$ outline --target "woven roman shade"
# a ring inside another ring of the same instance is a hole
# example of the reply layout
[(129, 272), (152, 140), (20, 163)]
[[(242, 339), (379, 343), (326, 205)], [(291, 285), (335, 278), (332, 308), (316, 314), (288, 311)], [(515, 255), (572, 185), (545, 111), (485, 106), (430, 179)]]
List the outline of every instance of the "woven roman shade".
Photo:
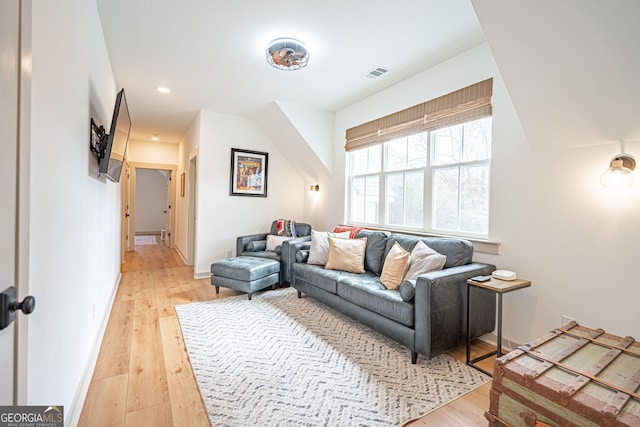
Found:
[(492, 96), (492, 78), (486, 80), (392, 114), (360, 125), (353, 128), (347, 129), (345, 151), (351, 151), (386, 142), (401, 137), (425, 131), (430, 131), (490, 116), (492, 112), (491, 100)]
[(356, 127), (348, 129), (346, 130), (347, 147), (344, 147), (349, 151), (366, 147), (377, 143), (379, 126), (378, 119), (376, 120), (362, 124)]

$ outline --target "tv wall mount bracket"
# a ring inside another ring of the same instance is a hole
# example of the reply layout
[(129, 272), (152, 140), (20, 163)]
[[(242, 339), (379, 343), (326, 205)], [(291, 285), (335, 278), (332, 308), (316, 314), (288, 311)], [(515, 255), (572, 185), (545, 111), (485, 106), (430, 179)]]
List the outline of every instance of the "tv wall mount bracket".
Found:
[(104, 158), (106, 154), (106, 150), (107, 140), (108, 135), (102, 125), (98, 126), (91, 117), (91, 129), (90, 148), (93, 153), (97, 156), (98, 160)]

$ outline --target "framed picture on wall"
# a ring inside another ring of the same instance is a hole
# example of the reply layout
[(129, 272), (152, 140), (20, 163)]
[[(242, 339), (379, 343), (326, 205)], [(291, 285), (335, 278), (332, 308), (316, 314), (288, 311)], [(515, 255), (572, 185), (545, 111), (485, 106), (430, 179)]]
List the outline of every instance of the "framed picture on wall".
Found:
[(237, 196), (267, 197), (268, 163), (268, 153), (234, 148), (231, 148), (231, 155), (230, 190), (230, 195)]

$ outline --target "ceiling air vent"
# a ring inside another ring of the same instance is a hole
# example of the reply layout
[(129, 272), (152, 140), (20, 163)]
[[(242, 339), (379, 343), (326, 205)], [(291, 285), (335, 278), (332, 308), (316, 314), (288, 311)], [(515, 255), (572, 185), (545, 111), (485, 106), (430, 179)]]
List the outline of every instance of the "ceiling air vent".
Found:
[(377, 67), (366, 74), (365, 77), (372, 79), (378, 78), (379, 77), (383, 75), (389, 71), (389, 69), (382, 67)]

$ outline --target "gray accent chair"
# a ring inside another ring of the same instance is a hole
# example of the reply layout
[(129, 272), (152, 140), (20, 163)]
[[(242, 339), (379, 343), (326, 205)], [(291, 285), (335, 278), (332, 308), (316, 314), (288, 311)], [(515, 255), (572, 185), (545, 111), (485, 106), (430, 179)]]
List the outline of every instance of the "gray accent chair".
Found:
[(311, 235), (312, 225), (305, 223), (300, 223), (296, 222), (296, 229), (298, 237), (285, 242), (274, 251), (266, 251), (266, 237), (268, 234), (277, 235), (277, 221), (274, 219), (268, 232), (258, 233), (247, 235), (237, 237), (236, 246), (236, 256), (247, 256), (272, 259), (280, 262), (280, 284), (289, 284), (292, 279), (292, 267), (295, 262), (295, 249), (293, 244), (311, 240)]

